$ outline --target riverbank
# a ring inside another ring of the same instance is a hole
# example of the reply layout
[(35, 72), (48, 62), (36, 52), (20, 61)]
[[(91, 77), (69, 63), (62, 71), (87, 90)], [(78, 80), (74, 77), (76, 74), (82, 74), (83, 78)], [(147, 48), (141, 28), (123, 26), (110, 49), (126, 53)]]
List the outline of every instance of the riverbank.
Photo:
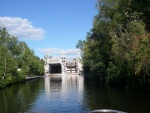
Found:
[(0, 81), (0, 89), (2, 89), (8, 86), (10, 86), (14, 84), (16, 84), (27, 81), (35, 79), (42, 77), (43, 77), (43, 75), (40, 75), (36, 76), (26, 76), (25, 78), (19, 79), (21, 78), (17, 78), (14, 80), (15, 79), (7, 81), (5, 79)]

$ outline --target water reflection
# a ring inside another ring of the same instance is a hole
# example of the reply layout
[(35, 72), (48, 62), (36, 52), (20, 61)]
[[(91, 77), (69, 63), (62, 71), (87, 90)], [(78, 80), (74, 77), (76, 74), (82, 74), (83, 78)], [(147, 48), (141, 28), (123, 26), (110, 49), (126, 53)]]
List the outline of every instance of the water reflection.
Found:
[[(46, 98), (45, 103), (48, 103), (48, 105), (46, 105), (44, 109), (48, 110), (47, 112), (53, 113), (54, 112), (63, 112), (68, 113), (69, 111), (77, 113), (80, 112), (84, 112), (82, 108), (82, 104), (84, 89), (84, 78), (83, 76), (75, 75), (65, 75), (61, 76), (57, 75), (59, 76), (48, 76), (44, 78), (45, 82), (45, 97), (42, 98)], [(34, 108), (39, 109), (39, 108), (35, 107), (39, 105), (35, 105)]]
[(50, 77), (45, 76), (47, 77), (44, 78), (45, 80), (44, 79), (45, 83), (45, 89), (46, 95), (49, 95), (50, 91)]
[(25, 82), (13, 85), (0, 90), (0, 113), (10, 113), (25, 112), (29, 109), (31, 109), (32, 105), (36, 100), (40, 94), (40, 93), (37, 92), (43, 87), (42, 85), (42, 81), (43, 83), (42, 79), (35, 79), (37, 80)]
[(120, 88), (114, 87), (112, 87), (105, 85), (98, 84), (88, 81), (85, 82), (84, 93), (83, 102), (86, 108), (89, 108), (90, 110), (101, 109), (113, 109), (127, 112), (132, 113), (148, 113), (150, 112), (150, 108), (149, 104), (150, 100), (150, 96), (149, 93), (137, 91), (132, 91)]
[(84, 86), (84, 80), (83, 76), (75, 75), (65, 75), (61, 76), (57, 75), (55, 76), (47, 76), (43, 79), (45, 79), (45, 92), (47, 96), (51, 94), (51, 92), (61, 92), (62, 95), (66, 93), (68, 93), (66, 92), (72, 90), (76, 89), (80, 92), (83, 92)]

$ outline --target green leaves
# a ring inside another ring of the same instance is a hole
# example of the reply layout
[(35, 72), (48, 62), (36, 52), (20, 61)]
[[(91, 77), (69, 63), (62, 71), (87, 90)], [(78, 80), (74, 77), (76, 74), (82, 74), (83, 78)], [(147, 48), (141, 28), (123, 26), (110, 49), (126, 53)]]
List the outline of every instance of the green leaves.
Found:
[[(83, 58), (82, 58), (85, 70), (89, 75), (90, 73), (93, 77), (98, 74), (97, 73), (99, 74), (99, 78), (103, 77), (103, 79), (110, 79), (112, 80), (119, 77), (125, 76), (127, 79), (124, 80), (128, 80), (128, 75), (129, 76), (139, 76), (139, 79), (144, 79), (142, 78), (148, 75), (149, 75), (150, 69), (150, 36), (147, 29), (147, 22), (144, 22), (147, 20), (148, 16), (145, 11), (146, 8), (147, 10), (148, 5), (145, 6), (145, 2), (140, 1), (136, 0), (130, 1), (132, 0), (98, 0), (97, 5), (98, 13), (94, 18), (93, 27), (89, 33), (88, 32), (87, 37), (83, 44), (82, 43)], [(77, 44), (79, 45), (80, 44), (81, 46), (81, 42)], [(137, 4), (139, 2), (142, 4)], [(144, 7), (144, 11), (142, 8)]]
[[(12, 83), (19, 82), (23, 80), (24, 80), (27, 75), (42, 75), (44, 72), (44, 61), (40, 60), (36, 55), (35, 57), (33, 50), (30, 49), (25, 42), (18, 41), (18, 40), (16, 37), (12, 36), (7, 32), (6, 28), (1, 28), (0, 31), (0, 88)], [(19, 67), (20, 71), (17, 71)]]

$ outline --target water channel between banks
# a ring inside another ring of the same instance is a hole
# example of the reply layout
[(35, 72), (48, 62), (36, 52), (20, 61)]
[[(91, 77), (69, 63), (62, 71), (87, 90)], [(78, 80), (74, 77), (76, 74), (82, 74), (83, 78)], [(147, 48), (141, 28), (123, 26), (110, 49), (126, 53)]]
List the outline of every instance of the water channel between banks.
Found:
[(24, 82), (10, 86), (0, 90), (0, 113), (19, 113), (17, 112), (25, 113), (23, 112), (30, 113), (83, 113), (88, 112), (92, 110), (99, 109), (113, 109), (123, 111), (130, 113), (149, 113), (150, 111), (150, 94), (145, 92), (135, 91), (131, 91), (123, 89), (114, 88), (107, 86), (103, 86), (99, 84), (92, 82), (86, 81), (83, 76), (75, 75), (68, 75), (66, 76), (55, 76), (43, 77), (36, 79)]

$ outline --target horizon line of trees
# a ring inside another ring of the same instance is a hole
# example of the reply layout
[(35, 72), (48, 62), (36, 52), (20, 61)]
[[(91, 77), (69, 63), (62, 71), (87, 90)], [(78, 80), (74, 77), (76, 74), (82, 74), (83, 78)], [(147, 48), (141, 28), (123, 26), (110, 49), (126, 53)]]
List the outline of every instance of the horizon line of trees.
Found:
[(2, 29), (0, 26), (0, 88), (2, 88), (10, 84), (16, 83), (24, 80), (27, 76), (42, 75), (44, 74), (44, 61), (35, 55), (33, 50), (29, 48), (27, 44), (25, 42), (21, 41), (20, 41), (15, 37), (11, 35), (7, 32), (6, 28), (3, 27)]
[[(136, 87), (141, 86), (145, 87), (145, 84), (150, 84), (150, 19), (150, 0), (98, 0), (96, 6), (99, 13), (94, 17), (93, 26), (89, 32), (88, 32), (85, 40), (79, 40), (76, 47), (82, 49), (82, 59), (84, 67), (84, 71), (87, 76), (93, 79), (98, 79), (98, 80), (125, 86), (132, 87)], [(150, 86), (146, 85), (150, 88)]]

